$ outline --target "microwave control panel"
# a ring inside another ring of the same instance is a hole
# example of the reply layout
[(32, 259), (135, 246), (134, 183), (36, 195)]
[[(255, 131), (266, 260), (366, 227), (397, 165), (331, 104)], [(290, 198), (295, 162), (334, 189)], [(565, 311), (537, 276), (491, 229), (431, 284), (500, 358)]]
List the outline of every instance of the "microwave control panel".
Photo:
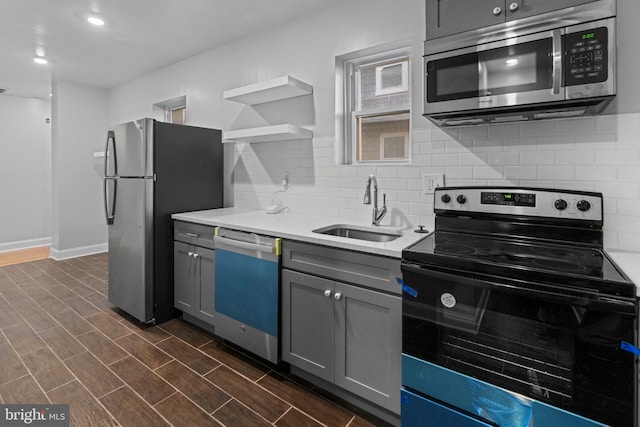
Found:
[(608, 31), (607, 27), (600, 27), (583, 31), (565, 34), (565, 82), (567, 86), (595, 83), (606, 81), (608, 77)]

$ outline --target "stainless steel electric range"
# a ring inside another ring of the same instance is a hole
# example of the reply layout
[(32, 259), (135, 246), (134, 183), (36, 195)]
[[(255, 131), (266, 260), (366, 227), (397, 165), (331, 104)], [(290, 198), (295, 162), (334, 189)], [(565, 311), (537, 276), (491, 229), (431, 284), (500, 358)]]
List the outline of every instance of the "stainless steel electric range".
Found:
[(635, 355), (620, 348), (623, 343), (636, 344), (638, 307), (635, 286), (614, 264), (603, 249), (603, 199), (600, 193), (534, 188), (445, 187), (436, 189), (434, 204), (436, 220), (434, 233), (403, 251), (403, 364), (402, 425), (444, 425), (469, 426), (632, 426), (636, 426), (637, 370)]

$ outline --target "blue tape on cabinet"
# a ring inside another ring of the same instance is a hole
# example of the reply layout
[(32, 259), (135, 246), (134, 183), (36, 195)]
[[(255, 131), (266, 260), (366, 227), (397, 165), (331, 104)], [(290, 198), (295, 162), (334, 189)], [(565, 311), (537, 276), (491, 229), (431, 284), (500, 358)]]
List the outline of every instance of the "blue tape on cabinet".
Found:
[(406, 390), (401, 390), (401, 427), (490, 427), (490, 425), (467, 415), (430, 400)]
[(580, 416), (546, 404), (542, 402), (535, 401), (532, 403), (534, 424), (536, 426), (551, 426), (574, 427), (607, 427), (606, 425)]
[(529, 427), (531, 416), (532, 408), (509, 392), (492, 385), (426, 361), (402, 354), (402, 384), (434, 398), (490, 421), (494, 422), (503, 427)]
[(279, 278), (279, 267), (277, 262), (265, 260), (221, 249), (216, 249), (215, 278), (215, 311), (274, 336), (278, 336)]

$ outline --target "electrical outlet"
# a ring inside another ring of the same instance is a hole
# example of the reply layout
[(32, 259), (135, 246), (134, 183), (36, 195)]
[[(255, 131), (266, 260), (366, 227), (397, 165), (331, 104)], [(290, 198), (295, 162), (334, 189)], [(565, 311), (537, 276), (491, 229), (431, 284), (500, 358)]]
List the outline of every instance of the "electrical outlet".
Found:
[(433, 194), (435, 189), (435, 188), (444, 186), (444, 174), (429, 174), (427, 175), (423, 175), (423, 180), (424, 194)]

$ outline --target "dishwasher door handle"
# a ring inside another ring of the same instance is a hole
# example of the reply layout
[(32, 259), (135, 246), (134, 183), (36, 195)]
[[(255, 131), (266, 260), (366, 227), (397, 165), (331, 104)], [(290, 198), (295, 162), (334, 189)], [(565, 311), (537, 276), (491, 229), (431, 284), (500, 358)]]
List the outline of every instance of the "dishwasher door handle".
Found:
[(219, 243), (226, 245), (230, 247), (234, 247), (252, 251), (263, 252), (273, 254), (277, 254), (277, 243), (273, 245), (262, 245), (254, 243), (250, 243), (218, 236), (214, 236), (214, 242)]

